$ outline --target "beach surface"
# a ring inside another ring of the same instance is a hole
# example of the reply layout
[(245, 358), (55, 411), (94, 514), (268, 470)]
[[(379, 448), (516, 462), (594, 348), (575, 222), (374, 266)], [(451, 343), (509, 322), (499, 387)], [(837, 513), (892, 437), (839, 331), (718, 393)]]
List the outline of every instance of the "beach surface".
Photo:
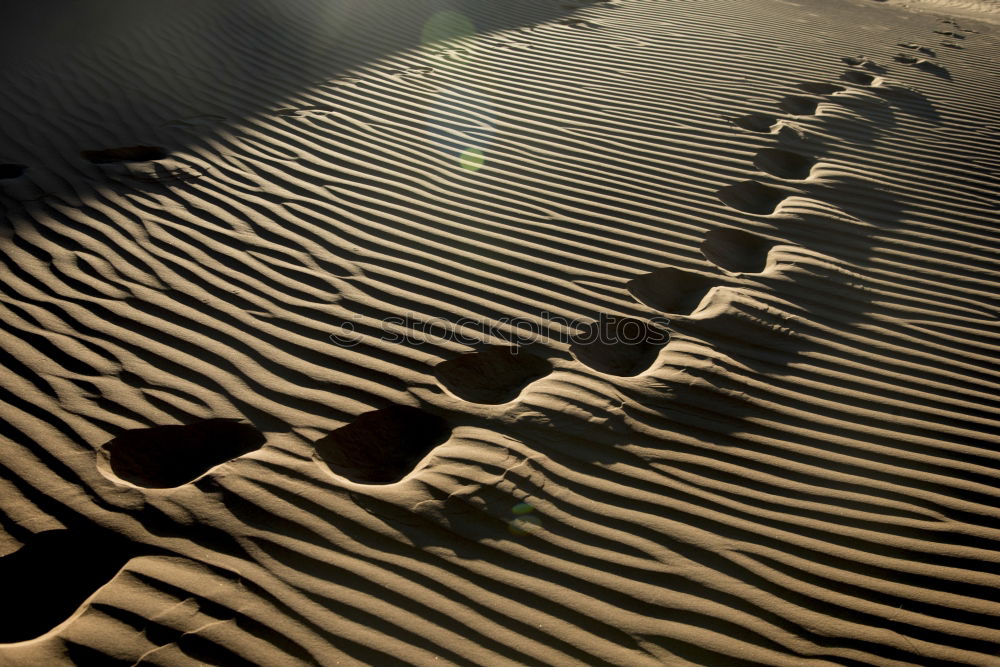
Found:
[(53, 0), (0, 6), (0, 585), (0, 666), (615, 665), (783, 666), (1000, 665), (1000, 213), (1000, 2), (980, 0)]

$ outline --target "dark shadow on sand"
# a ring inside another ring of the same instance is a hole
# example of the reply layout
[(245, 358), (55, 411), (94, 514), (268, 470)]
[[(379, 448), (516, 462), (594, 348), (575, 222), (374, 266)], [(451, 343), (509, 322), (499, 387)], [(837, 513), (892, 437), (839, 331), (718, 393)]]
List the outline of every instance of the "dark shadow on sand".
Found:
[[(578, 8), (552, 0), (501, 0), (493, 3), (470, 0), (390, 0), (378, 3), (343, 0), (180, 0), (165, 3), (157, 0), (47, 0), (32, 3), (6, 2), (0, 6), (0, 75), (34, 71), (40, 83), (48, 71), (75, 85), (32, 85), (30, 101), (5, 114), (19, 133), (0, 137), (0, 156), (11, 159), (49, 160), (48, 169), (64, 168), (55, 163), (55, 154), (71, 163), (85, 163), (81, 151), (104, 162), (101, 152), (124, 147), (163, 147), (169, 153), (196, 143), (219, 125), (254, 116), (295, 94), (336, 80), (338, 76), (387, 55), (416, 48), (436, 36), (453, 37), (473, 29), (477, 35), (538, 24), (569, 15)], [(107, 139), (107, 145), (93, 145), (93, 138), (76, 136), (71, 128), (84, 126)], [(438, 29), (427, 26), (435, 15)], [(7, 96), (28, 92), (8, 89)], [(364, 76), (385, 75), (374, 70)]]

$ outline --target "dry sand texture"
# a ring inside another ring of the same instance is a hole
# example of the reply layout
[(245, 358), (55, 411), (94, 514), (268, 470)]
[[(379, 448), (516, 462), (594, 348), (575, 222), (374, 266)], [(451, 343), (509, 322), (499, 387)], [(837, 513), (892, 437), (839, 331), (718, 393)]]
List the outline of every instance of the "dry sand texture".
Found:
[[(1000, 74), (996, 2), (875, 2), (868, 0), (55, 0), (0, 4), (0, 326), (2, 666), (117, 665), (783, 665), (1000, 665), (1000, 505), (997, 403)], [(565, 322), (604, 318), (648, 335), (644, 344), (570, 339)], [(538, 332), (511, 354), (515, 317)]]

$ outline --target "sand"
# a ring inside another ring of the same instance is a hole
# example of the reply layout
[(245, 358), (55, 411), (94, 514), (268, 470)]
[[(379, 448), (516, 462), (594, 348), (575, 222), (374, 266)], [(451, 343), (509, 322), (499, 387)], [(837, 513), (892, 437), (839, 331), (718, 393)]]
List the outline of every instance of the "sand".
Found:
[(53, 0), (0, 6), (0, 328), (0, 606), (0, 665), (263, 665), (776, 665), (1000, 665), (999, 257), (1000, 3), (969, 0), (379, 0)]

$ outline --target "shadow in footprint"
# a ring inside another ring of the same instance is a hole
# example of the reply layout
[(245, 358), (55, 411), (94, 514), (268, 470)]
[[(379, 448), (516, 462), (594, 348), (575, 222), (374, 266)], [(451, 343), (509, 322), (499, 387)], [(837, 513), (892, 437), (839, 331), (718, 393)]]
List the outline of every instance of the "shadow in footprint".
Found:
[(94, 592), (111, 580), (132, 557), (140, 554), (138, 547), (120, 536), (94, 527), (44, 531), (31, 536), (19, 550), (0, 558), (0, 580), (4, 584), (3, 599), (4, 622), (0, 624), (0, 643), (25, 641), (41, 636), (69, 618)]
[(453, 394), (466, 401), (488, 404), (500, 404), (514, 400), (528, 384), (551, 373), (553, 367), (549, 361), (522, 349), (499, 346), (491, 346), (482, 350), (461, 355), (453, 359), (439, 363), (434, 369), (435, 376), (441, 384)]
[(214, 418), (187, 425), (171, 425), (131, 430), (118, 436), (103, 446), (112, 472), (121, 479), (136, 485), (149, 488), (168, 488), (183, 485), (196, 479), (214, 467), (261, 447), (267, 438), (253, 426), (228, 419)]
[(333, 473), (358, 483), (373, 484), (387, 484), (397, 482), (411, 472), (419, 461), (435, 447), (443, 443), (450, 436), (451, 428), (444, 419), (415, 407), (396, 405), (365, 413), (352, 422), (332, 432), (314, 443), (315, 457), (322, 461)]
[(843, 86), (820, 82), (806, 82), (797, 84), (798, 88), (808, 93), (819, 95), (827, 95), (846, 90)]
[(648, 370), (658, 355), (659, 351), (669, 340), (669, 333), (649, 322), (633, 318), (602, 315), (598, 321), (584, 327), (582, 331), (573, 335), (569, 350), (577, 360), (594, 370), (611, 375), (630, 377)]
[(6, 180), (19, 178), (21, 176), (26, 172), (27, 168), (25, 165), (9, 163), (4, 164), (0, 164), (0, 180)]
[(95, 164), (110, 164), (124, 162), (143, 162), (164, 159), (168, 157), (167, 151), (159, 146), (135, 146), (80, 152), (83, 158)]
[(765, 185), (753, 180), (749, 180), (733, 185), (724, 187), (717, 191), (716, 195), (725, 204), (740, 211), (762, 215), (768, 215), (774, 213), (779, 203), (787, 197), (786, 193), (773, 187)]
[(911, 65), (916, 68), (947, 80), (951, 80), (950, 72), (944, 67), (926, 59), (920, 58), (907, 54), (899, 54), (892, 59), (903, 64)]
[(770, 132), (773, 125), (777, 122), (777, 117), (760, 113), (753, 113), (733, 119), (732, 122), (736, 126), (749, 131), (764, 133)]
[(756, 168), (764, 172), (784, 179), (801, 180), (807, 178), (815, 162), (814, 160), (798, 153), (780, 149), (761, 149), (755, 157), (753, 163)]
[(877, 64), (869, 58), (863, 57), (845, 57), (841, 60), (846, 64), (853, 66), (859, 66), (874, 72), (881, 74), (888, 72), (886, 68)]
[[(558, 24), (580, 29), (595, 29), (600, 27), (600, 25), (592, 21), (584, 19), (577, 19), (574, 18), (570, 19), (560, 20)], [(575, 9), (578, 7), (572, 6), (564, 6), (564, 8), (571, 9)]]
[(672, 267), (664, 267), (629, 281), (626, 288), (637, 301), (662, 312), (674, 314), (691, 314), (713, 285), (713, 280), (699, 274)]
[(931, 47), (922, 46), (912, 42), (907, 43), (899, 43), (896, 45), (906, 48), (915, 50), (923, 54), (927, 55), (931, 57), (936, 57), (936, 53)]
[(873, 75), (856, 70), (847, 70), (841, 75), (841, 79), (845, 81), (859, 85), (867, 86), (872, 84), (876, 78)]
[(820, 100), (813, 97), (798, 95), (789, 95), (781, 99), (779, 103), (780, 108), (786, 112), (793, 115), (811, 115), (815, 114)]
[(700, 247), (702, 254), (710, 261), (722, 269), (736, 273), (758, 273), (763, 271), (766, 266), (769, 252), (773, 244), (769, 239), (733, 227), (708, 231)]
[(931, 61), (924, 59), (919, 59), (914, 65), (916, 68), (933, 75), (946, 80), (951, 80), (950, 72), (944, 67)]

